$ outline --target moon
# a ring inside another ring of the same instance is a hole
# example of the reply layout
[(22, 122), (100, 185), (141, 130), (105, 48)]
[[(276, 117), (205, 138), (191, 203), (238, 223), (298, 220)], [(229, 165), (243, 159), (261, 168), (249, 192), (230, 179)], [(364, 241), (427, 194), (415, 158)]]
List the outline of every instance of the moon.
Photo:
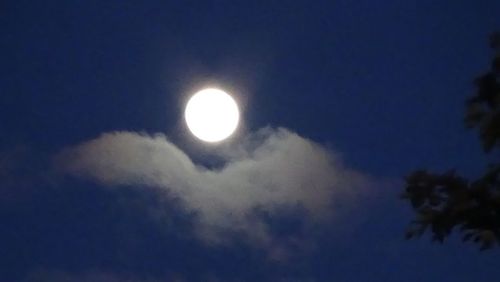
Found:
[(185, 109), (185, 120), (189, 129), (194, 136), (203, 141), (211, 143), (219, 142), (226, 139), (234, 133), (238, 125), (240, 117), (238, 106), (235, 100), (229, 94), (222, 90), (214, 88), (207, 88), (195, 93), (189, 100)]

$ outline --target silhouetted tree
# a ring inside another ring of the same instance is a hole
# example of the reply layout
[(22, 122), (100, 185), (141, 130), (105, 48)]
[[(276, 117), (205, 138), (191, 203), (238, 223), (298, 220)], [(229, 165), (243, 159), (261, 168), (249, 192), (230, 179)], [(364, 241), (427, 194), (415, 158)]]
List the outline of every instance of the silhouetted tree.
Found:
[[(482, 177), (476, 180), (468, 180), (452, 171), (440, 174), (429, 172), (425, 170), (418, 170), (406, 177), (406, 187), (402, 197), (410, 202), (416, 214), (406, 233), (407, 238), (419, 237), (427, 231), (431, 232), (433, 240), (441, 242), (455, 230), (462, 233), (463, 241), (473, 241), (483, 250), (499, 245), (500, 239), (500, 163), (498, 162), (489, 165)], [(478, 130), (483, 149), (486, 153), (490, 154), (500, 147), (500, 32), (492, 35), (490, 39), (491, 47), (495, 53), (490, 71), (476, 78), (475, 83), (477, 90), (474, 96), (466, 101), (465, 125), (469, 128), (474, 128)]]

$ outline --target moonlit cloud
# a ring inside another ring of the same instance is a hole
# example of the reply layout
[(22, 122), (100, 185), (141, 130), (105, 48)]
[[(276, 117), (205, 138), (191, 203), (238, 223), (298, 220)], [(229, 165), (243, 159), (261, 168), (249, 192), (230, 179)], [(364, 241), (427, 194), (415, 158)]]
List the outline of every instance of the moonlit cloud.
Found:
[(367, 183), (366, 177), (360, 173), (345, 167), (332, 152), (313, 142), (285, 129), (263, 129), (247, 138), (240, 146), (228, 149), (220, 156), (225, 156), (225, 165), (221, 168), (212, 169), (195, 164), (190, 157), (161, 134), (151, 136), (133, 132), (113, 132), (103, 134), (97, 138), (63, 150), (56, 158), (57, 166), (65, 173), (73, 176), (90, 179), (110, 188), (131, 187), (138, 189), (154, 188), (164, 192), (165, 197), (172, 197), (178, 199), (187, 212), (196, 215), (196, 229), (198, 237), (210, 243), (221, 243), (227, 239), (228, 234), (238, 234), (253, 242), (267, 245), (273, 240), (269, 226), (262, 217), (263, 213), (271, 217), (293, 212), (300, 212), (308, 224), (318, 223), (334, 216), (339, 206), (351, 201), (351, 197), (365, 187)]

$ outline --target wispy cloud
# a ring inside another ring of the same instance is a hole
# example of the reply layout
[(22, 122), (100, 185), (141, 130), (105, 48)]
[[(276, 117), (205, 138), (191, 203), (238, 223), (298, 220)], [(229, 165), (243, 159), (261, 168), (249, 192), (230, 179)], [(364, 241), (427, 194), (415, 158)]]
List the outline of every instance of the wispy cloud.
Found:
[(132, 132), (113, 132), (103, 134), (95, 139), (65, 149), (56, 156), (56, 164), (64, 173), (79, 177), (91, 179), (107, 187), (134, 187), (138, 189), (158, 188), (167, 197), (179, 199), (186, 212), (195, 214), (197, 235), (208, 243), (221, 243), (229, 239), (229, 234), (238, 234), (253, 243), (268, 245), (274, 241), (269, 225), (262, 215), (270, 218), (292, 212), (297, 212), (307, 219), (306, 224), (314, 225), (332, 217), (341, 205), (351, 201), (351, 197), (365, 188), (368, 183), (366, 176), (359, 172), (346, 168), (332, 152), (311, 141), (285, 129), (263, 129), (247, 138), (240, 146), (224, 151), (225, 165), (221, 168), (212, 169), (195, 164), (188, 155), (167, 139), (164, 135), (158, 134), (153, 136)]

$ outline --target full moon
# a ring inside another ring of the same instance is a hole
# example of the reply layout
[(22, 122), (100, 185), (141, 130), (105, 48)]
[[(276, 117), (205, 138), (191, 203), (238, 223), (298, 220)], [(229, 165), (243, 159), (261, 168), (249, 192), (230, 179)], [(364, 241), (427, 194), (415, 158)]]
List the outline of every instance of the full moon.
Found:
[(185, 119), (188, 127), (192, 134), (203, 141), (212, 143), (221, 141), (229, 137), (237, 128), (239, 121), (239, 110), (236, 102), (230, 95), (220, 89), (212, 88), (208, 88), (195, 93), (189, 100), (185, 109)]

